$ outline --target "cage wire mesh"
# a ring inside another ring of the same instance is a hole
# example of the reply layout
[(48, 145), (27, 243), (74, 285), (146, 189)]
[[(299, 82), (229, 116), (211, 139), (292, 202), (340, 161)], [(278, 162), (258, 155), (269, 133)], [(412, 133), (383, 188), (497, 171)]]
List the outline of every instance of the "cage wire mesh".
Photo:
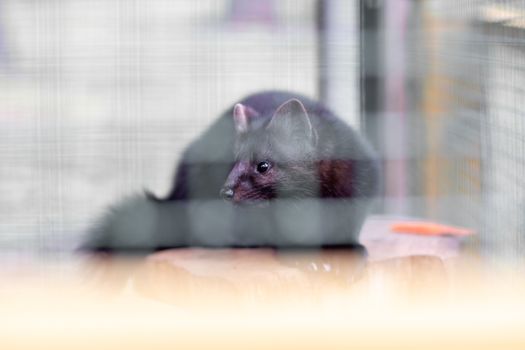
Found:
[[(522, 1), (471, 0), (404, 0), (322, 1), (333, 14), (325, 37), (316, 31), (319, 8), (314, 0), (267, 1), (267, 6), (248, 6), (241, 1), (93, 0), (0, 0), (0, 248), (19, 250), (70, 247), (108, 204), (144, 187), (160, 194), (167, 192), (173, 168), (184, 146), (226, 107), (248, 92), (266, 89), (291, 90), (326, 99), (330, 106), (354, 125), (370, 129), (371, 117), (378, 119), (376, 145), (385, 160), (385, 198), (380, 213), (416, 216), (476, 228), (480, 234), (469, 244), (491, 256), (519, 259), (522, 254), (525, 161), (524, 157), (523, 84), (525, 77), (525, 6)], [(364, 112), (360, 120), (355, 115), (366, 96), (360, 96), (357, 51), (360, 38), (362, 49), (369, 37), (358, 32), (358, 6), (377, 7), (382, 19), (377, 27), (383, 69), (363, 73), (382, 77), (375, 117)]]
[[(438, 91), (437, 97), (430, 89), (423, 103), (423, 110), (427, 109), (427, 125), (432, 125), (428, 139), (437, 149), (436, 160), (443, 154), (444, 162), (437, 160), (426, 170), (437, 171), (439, 178), (432, 176), (430, 187), (439, 192), (448, 191), (453, 194), (459, 194), (459, 201), (455, 199), (444, 207), (441, 216), (479, 228), (479, 247), (486, 256), (508, 259), (512, 261), (521, 260), (523, 251), (522, 237), (524, 233), (523, 210), (524, 187), (523, 178), (525, 167), (524, 159), (523, 86), (525, 55), (524, 46), (525, 32), (522, 25), (525, 21), (524, 4), (519, 1), (433, 1), (428, 4), (427, 28), (437, 39), (432, 43), (427, 42), (425, 57), (422, 61), (428, 75), (435, 75), (435, 81), (425, 86)], [(434, 109), (430, 104), (439, 106)]]

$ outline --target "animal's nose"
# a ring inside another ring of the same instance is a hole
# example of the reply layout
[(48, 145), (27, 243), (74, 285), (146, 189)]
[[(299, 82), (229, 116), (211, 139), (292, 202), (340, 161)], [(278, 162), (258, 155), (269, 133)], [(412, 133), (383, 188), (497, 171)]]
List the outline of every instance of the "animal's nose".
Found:
[(222, 188), (220, 192), (221, 197), (224, 199), (229, 200), (233, 199), (234, 193), (233, 189), (229, 188)]

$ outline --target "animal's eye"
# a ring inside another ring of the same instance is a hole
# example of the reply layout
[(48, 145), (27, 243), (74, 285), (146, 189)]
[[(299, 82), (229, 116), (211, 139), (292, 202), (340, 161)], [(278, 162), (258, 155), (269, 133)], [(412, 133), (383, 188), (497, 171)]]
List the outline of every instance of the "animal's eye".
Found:
[(265, 161), (261, 161), (263, 162), (258, 163), (257, 168), (257, 172), (262, 174), (263, 173), (267, 172), (270, 168), (270, 166), (269, 162)]

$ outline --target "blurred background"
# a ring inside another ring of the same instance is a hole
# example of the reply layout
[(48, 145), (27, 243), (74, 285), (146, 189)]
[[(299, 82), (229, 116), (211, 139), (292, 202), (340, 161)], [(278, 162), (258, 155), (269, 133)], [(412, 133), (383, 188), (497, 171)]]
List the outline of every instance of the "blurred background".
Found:
[(0, 249), (11, 254), (66, 256), (86, 231), (111, 203), (147, 188), (160, 196), (168, 192), (175, 165), (184, 147), (226, 108), (249, 93), (266, 89), (293, 90), (323, 101), (346, 121), (366, 134), (383, 158), (385, 176), (384, 197), (377, 202), (376, 214), (419, 217), (475, 229), (479, 234), (468, 242), (468, 246), (489, 259), (521, 260), (525, 223), (525, 120), (525, 6), (522, 1), (501, 0), (119, 0), (0, 0)]

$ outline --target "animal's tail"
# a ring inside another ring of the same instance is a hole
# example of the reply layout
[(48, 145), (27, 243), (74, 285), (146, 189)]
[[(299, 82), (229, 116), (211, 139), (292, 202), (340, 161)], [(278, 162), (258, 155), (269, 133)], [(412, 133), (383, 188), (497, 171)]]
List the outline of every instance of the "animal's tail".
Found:
[(143, 252), (157, 250), (159, 231), (159, 204), (149, 196), (139, 196), (137, 195), (126, 199), (111, 208), (101, 219), (88, 234), (87, 238), (81, 245), (78, 250), (85, 252)]

